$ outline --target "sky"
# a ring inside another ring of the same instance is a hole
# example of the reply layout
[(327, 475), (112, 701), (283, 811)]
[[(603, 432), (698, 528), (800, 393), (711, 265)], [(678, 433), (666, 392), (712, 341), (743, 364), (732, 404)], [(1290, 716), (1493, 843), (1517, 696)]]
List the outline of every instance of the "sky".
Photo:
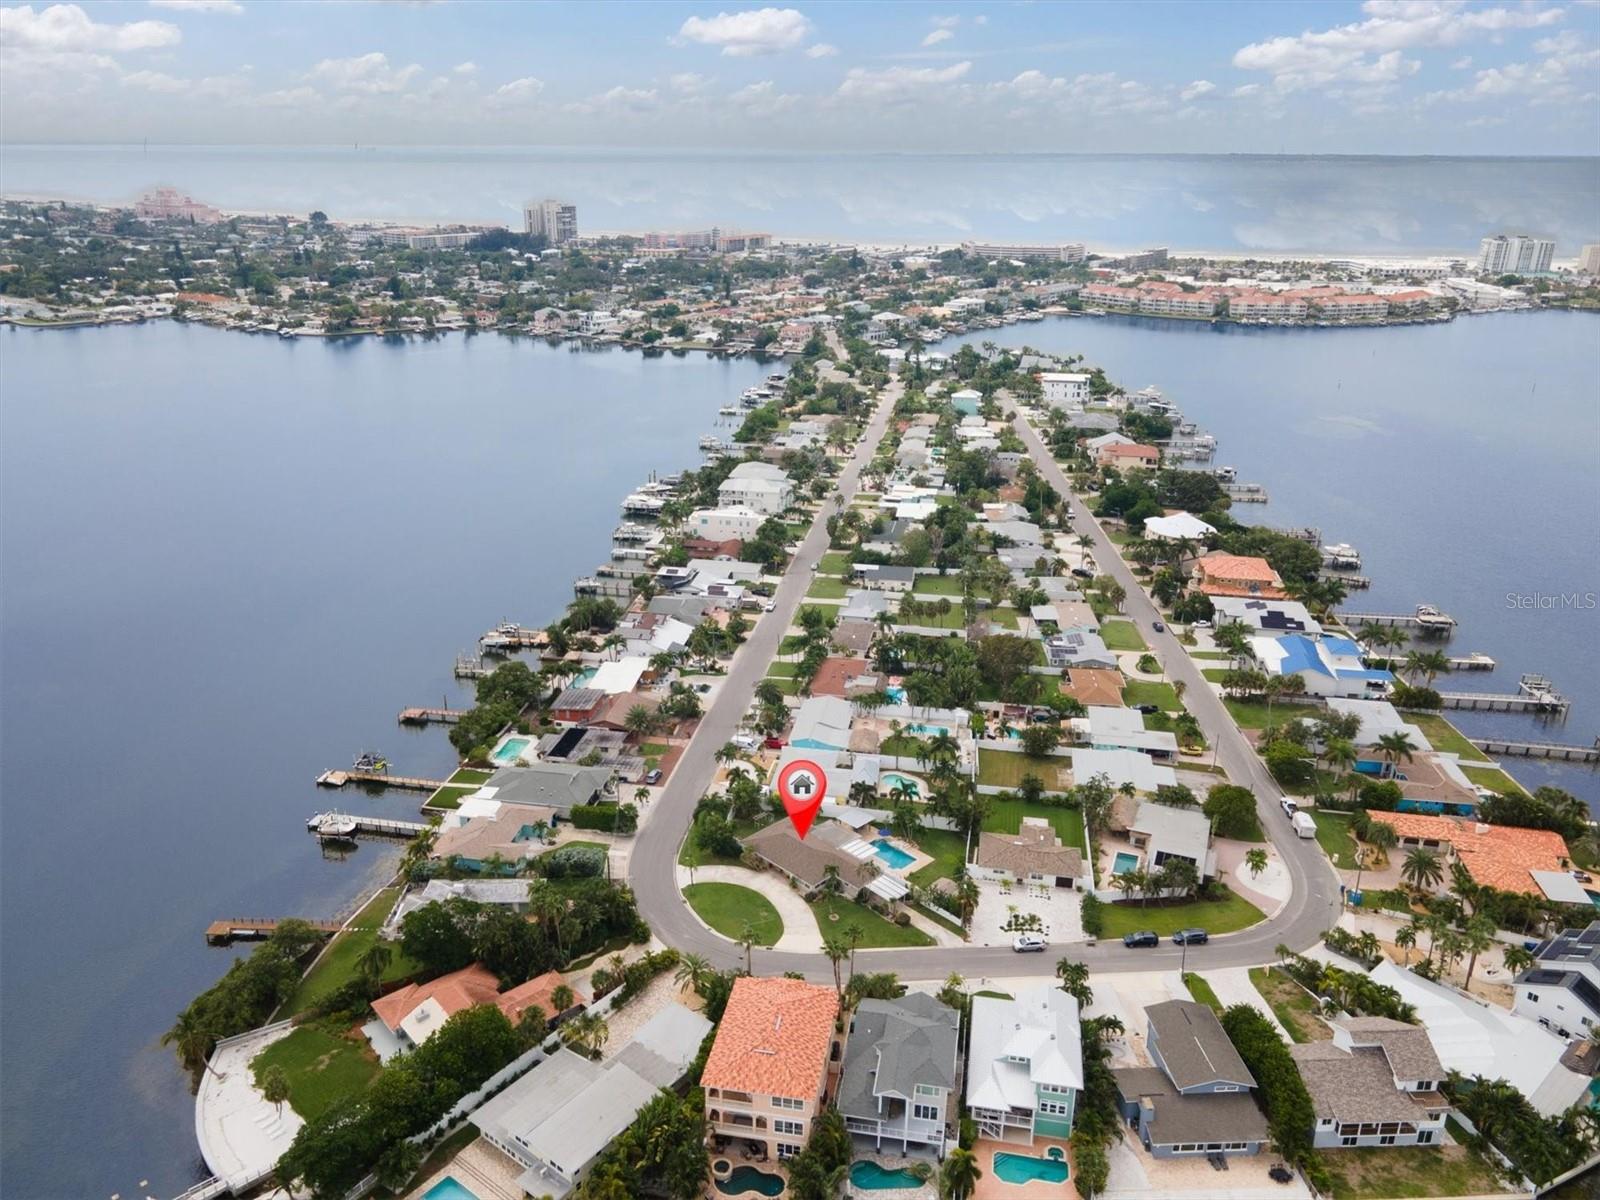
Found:
[(0, 5), (0, 141), (67, 143), (501, 145), (947, 152), (1427, 154), (1595, 154), (1600, 148), (1600, 2), (1367, 0), (1363, 3), (809, 3), (799, 7), (730, 8), (676, 3), (519, 4), (470, 0), (349, 0), (321, 3), (250, 0), (108, 0), (100, 3)]

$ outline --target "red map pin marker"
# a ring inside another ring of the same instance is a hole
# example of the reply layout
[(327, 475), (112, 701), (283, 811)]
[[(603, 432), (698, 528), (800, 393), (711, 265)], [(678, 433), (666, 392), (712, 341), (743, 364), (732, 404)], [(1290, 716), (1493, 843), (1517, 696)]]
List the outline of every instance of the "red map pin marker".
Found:
[(786, 811), (799, 837), (805, 839), (826, 795), (826, 778), (822, 769), (812, 761), (800, 759), (789, 762), (780, 772), (777, 781), (777, 789)]

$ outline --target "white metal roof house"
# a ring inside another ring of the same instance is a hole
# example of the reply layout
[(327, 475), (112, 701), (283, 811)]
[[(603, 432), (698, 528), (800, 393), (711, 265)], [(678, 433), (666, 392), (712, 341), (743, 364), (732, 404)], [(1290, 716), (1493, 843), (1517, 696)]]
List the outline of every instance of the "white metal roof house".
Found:
[(1051, 986), (1040, 986), (1009, 1000), (981, 995), (972, 997), (966, 1102), (982, 1136), (1031, 1144), (1036, 1136), (1063, 1138), (1071, 1135), (1077, 1094), (1084, 1087), (1079, 1006), (1075, 998)]

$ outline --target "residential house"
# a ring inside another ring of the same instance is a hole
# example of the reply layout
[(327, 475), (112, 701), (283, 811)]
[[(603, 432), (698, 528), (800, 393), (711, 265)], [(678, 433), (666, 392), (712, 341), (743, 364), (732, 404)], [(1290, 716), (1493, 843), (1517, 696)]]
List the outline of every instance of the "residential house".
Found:
[[(433, 902), (443, 903), (453, 899), (463, 899), (479, 905), (517, 913), (526, 911), (528, 904), (528, 882), (524, 878), (461, 880), (433, 879), (420, 887), (408, 887), (384, 924), (382, 931), (383, 936), (392, 940), (399, 937), (404, 917)], [(531, 843), (544, 849), (542, 842)]]
[(1051, 667), (1080, 669), (1087, 668), (1115, 671), (1119, 668), (1116, 654), (1107, 647), (1097, 629), (1081, 626), (1064, 628), (1044, 639), (1043, 643), (1048, 663)]
[(1280, 600), (1289, 599), (1281, 579), (1265, 558), (1215, 552), (1199, 558), (1193, 565), (1193, 584), (1198, 591), (1210, 597), (1251, 597)]
[(773, 464), (761, 462), (744, 462), (736, 466), (718, 489), (719, 509), (747, 508), (768, 516), (782, 513), (794, 503), (794, 490), (787, 473)]
[(1113, 467), (1124, 470), (1134, 468), (1154, 469), (1160, 465), (1160, 451), (1157, 447), (1134, 443), (1127, 444), (1112, 444), (1103, 447), (1095, 453), (1095, 465), (1102, 467)]
[(982, 403), (982, 394), (976, 390), (969, 388), (963, 388), (951, 394), (950, 400), (957, 413), (963, 415), (976, 415)]
[(523, 1169), (517, 1181), (526, 1196), (561, 1200), (582, 1182), (593, 1163), (633, 1121), (640, 1110), (662, 1090), (682, 1085), (712, 1024), (701, 1015), (672, 1002), (648, 1020), (618, 1052), (604, 1062), (596, 1062), (565, 1047), (482, 1104), (470, 1118), (485, 1140)]
[(1074, 729), (1081, 729), (1089, 746), (1096, 750), (1133, 750), (1149, 755), (1154, 761), (1170, 763), (1178, 759), (1178, 745), (1176, 737), (1171, 732), (1146, 729), (1142, 712), (1125, 707), (1093, 706), (1087, 708), (1087, 716), (1073, 721)]
[(1045, 819), (1023, 817), (1017, 833), (980, 832), (975, 861), (967, 866), (968, 873), (977, 878), (1012, 884), (1031, 884), (1070, 889), (1076, 887), (1085, 876), (1084, 861), (1078, 848), (1063, 845), (1051, 824)]
[(853, 575), (863, 587), (882, 591), (893, 594), (901, 594), (911, 591), (914, 586), (916, 571), (912, 567), (859, 563), (852, 566)]
[[(409, 983), (374, 1000), (371, 1006), (377, 1018), (362, 1027), (382, 1061), (425, 1043), (454, 1014), (480, 1004), (494, 1004), (515, 1026), (525, 1010), (537, 1005), (551, 1021), (561, 1015), (553, 999), (556, 988), (569, 985), (558, 972), (551, 971), (501, 993), (498, 977), (479, 962), (422, 984)], [(574, 988), (575, 1006), (588, 1003)]]
[(957, 1011), (926, 994), (912, 992), (897, 1000), (862, 1000), (851, 1017), (842, 1073), (835, 1102), (848, 1130), (875, 1151), (910, 1153), (913, 1147), (925, 1147), (942, 1159), (959, 1119), (958, 1085), (960, 1066), (958, 1039), (961, 1017)]
[(1145, 519), (1143, 526), (1146, 539), (1177, 541), (1187, 540), (1199, 542), (1208, 536), (1216, 533), (1215, 527), (1187, 512), (1177, 512), (1169, 515)]
[(805, 699), (797, 710), (790, 733), (789, 745), (801, 749), (824, 749), (841, 751), (849, 748), (855, 706), (841, 697), (827, 696), (813, 696)]
[(1225, 624), (1239, 624), (1256, 633), (1266, 636), (1279, 637), (1291, 634), (1305, 635), (1314, 639), (1322, 636), (1323, 628), (1304, 605), (1294, 601), (1212, 595), (1213, 623), (1219, 627)]
[(1132, 750), (1100, 750), (1090, 749), (1071, 749), (1070, 756), (1074, 781), (1080, 784), (1103, 774), (1112, 788), (1130, 785), (1140, 792), (1152, 793), (1162, 786), (1173, 786), (1178, 781), (1172, 767), (1155, 763), (1146, 753)]
[(1587, 1095), (1593, 1079), (1584, 1071), (1572, 1067), (1567, 1042), (1534, 1020), (1468, 995), (1452, 987), (1426, 979), (1388, 960), (1369, 972), (1373, 982), (1397, 989), (1403, 1001), (1413, 1006), (1443, 1068), (1469, 1078), (1504, 1079), (1518, 1089), (1543, 1116), (1556, 1116)]
[(1084, 1085), (1079, 1005), (1074, 997), (1052, 986), (1039, 986), (1021, 992), (1013, 999), (975, 994), (971, 999), (968, 1068), (965, 1093), (968, 1110), (982, 1137), (1031, 1145), (1037, 1136), (1065, 1139), (1071, 1135), (1078, 1094)]
[(636, 708), (643, 708), (653, 715), (663, 701), (662, 694), (645, 691), (629, 691), (619, 693), (608, 698), (609, 702), (591, 720), (590, 727), (621, 732), (626, 731), (628, 714)]
[(920, 524), (907, 520), (894, 519), (886, 523), (881, 531), (876, 532), (866, 531), (863, 535), (862, 549), (869, 552), (890, 555), (897, 553), (906, 535), (913, 531), (921, 528)]
[(603, 767), (587, 767), (541, 762), (525, 767), (504, 767), (496, 771), (472, 796), (477, 798), (552, 810), (559, 816), (567, 814), (573, 807), (596, 803), (608, 798), (613, 772)]
[(1442, 1144), (1449, 1102), (1438, 1090), (1446, 1075), (1425, 1028), (1382, 1017), (1348, 1017), (1332, 1020), (1333, 1040), (1291, 1045), (1290, 1050), (1312, 1101), (1316, 1120), (1312, 1142), (1318, 1149)]
[(648, 655), (635, 653), (610, 661), (603, 661), (597, 664), (587, 684), (588, 688), (602, 692), (606, 696), (608, 704), (611, 697), (636, 691), (644, 675), (650, 670)]
[(1398, 839), (1396, 850), (1402, 858), (1413, 849), (1431, 850), (1446, 868), (1445, 879), (1448, 883), (1450, 862), (1459, 860), (1475, 883), (1502, 891), (1541, 896), (1557, 885), (1549, 876), (1571, 880), (1571, 852), (1561, 835), (1553, 831), (1487, 824), (1471, 818), (1439, 816), (1412, 812), (1370, 811), (1370, 819), (1390, 825)]
[(880, 590), (871, 590), (864, 588), (852, 588), (847, 590), (845, 602), (838, 611), (838, 619), (840, 623), (853, 620), (858, 621), (875, 622), (879, 614), (892, 611), (888, 592)]
[(1323, 697), (1380, 698), (1386, 694), (1395, 681), (1389, 670), (1366, 668), (1361, 647), (1351, 639), (1329, 635), (1313, 638), (1298, 634), (1279, 636), (1257, 636), (1250, 639), (1260, 669), (1269, 676), (1299, 676), (1304, 682), (1306, 695)]
[(1582, 929), (1569, 929), (1540, 943), (1535, 952), (1536, 964), (1516, 977), (1513, 1011), (1531, 1019), (1565, 1039), (1580, 1037), (1592, 1038), (1596, 1028), (1600, 1028), (1600, 920)]
[(605, 692), (582, 684), (565, 687), (551, 704), (551, 715), (553, 720), (563, 723), (583, 723), (592, 720), (607, 704), (610, 696)]
[(763, 1157), (789, 1158), (799, 1153), (809, 1138), (812, 1121), (822, 1112), (831, 1074), (843, 1048), (834, 1028), (840, 1002), (834, 989), (793, 979), (745, 977), (736, 978), (700, 1080), (704, 1092), (708, 1130), (718, 1146), (737, 1141), (758, 1148)]
[(502, 804), (491, 800), (482, 803), (488, 811), (476, 812), (476, 806), (464, 813), (460, 807), (443, 815), (429, 858), (437, 863), (454, 859), (466, 870), (480, 871), (488, 861), (497, 857), (513, 867), (529, 862), (546, 851), (544, 838), (555, 822), (554, 810), (519, 804)]
[(1252, 1094), (1256, 1082), (1210, 1007), (1191, 1001), (1173, 1000), (1147, 1007), (1146, 1047), (1154, 1066), (1114, 1069), (1120, 1109), (1146, 1150), (1157, 1158), (1197, 1155), (1247, 1156), (1257, 1154), (1270, 1137), (1266, 1121)]
[(1122, 693), (1125, 682), (1119, 670), (1113, 669), (1072, 667), (1065, 671), (1061, 688), (1062, 693), (1077, 699), (1083, 705), (1115, 706), (1122, 703)]
[(1123, 806), (1114, 809), (1111, 831), (1123, 833), (1133, 847), (1144, 850), (1142, 867), (1148, 871), (1158, 870), (1169, 860), (1177, 859), (1189, 862), (1203, 881), (1215, 874), (1215, 855), (1211, 847), (1210, 824), (1204, 814), (1197, 808), (1181, 808), (1140, 799), (1134, 807), (1130, 817), (1122, 818)]
[(1038, 376), (1045, 405), (1052, 408), (1080, 408), (1090, 401), (1090, 376), (1082, 373), (1054, 372), (1042, 372)]
[(697, 538), (715, 542), (734, 540), (741, 542), (753, 539), (760, 528), (770, 516), (747, 506), (710, 509), (697, 509), (689, 515), (685, 527)]
[[(808, 897), (836, 884), (844, 896), (853, 899), (864, 893), (891, 903), (907, 896), (910, 887), (897, 875), (884, 871), (872, 843), (859, 836), (849, 825), (834, 821), (818, 821), (802, 840), (789, 820), (785, 817), (746, 837), (745, 849), (788, 878)], [(849, 789), (830, 785), (829, 794), (846, 798)]]

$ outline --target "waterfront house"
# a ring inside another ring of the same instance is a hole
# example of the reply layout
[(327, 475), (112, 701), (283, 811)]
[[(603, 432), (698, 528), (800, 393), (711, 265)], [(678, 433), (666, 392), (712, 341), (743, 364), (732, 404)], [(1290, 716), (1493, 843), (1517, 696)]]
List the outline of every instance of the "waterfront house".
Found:
[(1536, 963), (1516, 977), (1513, 1012), (1534, 1020), (1562, 1038), (1593, 1037), (1595, 1029), (1600, 1027), (1600, 920), (1582, 929), (1568, 929), (1540, 943), (1535, 952)]
[(735, 540), (742, 542), (751, 540), (769, 517), (767, 513), (743, 506), (730, 506), (711, 509), (696, 509), (687, 519), (685, 526), (696, 538), (716, 542)]
[[(384, 938), (399, 938), (403, 919), (412, 912), (431, 903), (460, 899), (479, 905), (517, 913), (525, 912), (528, 905), (528, 882), (524, 879), (497, 879), (465, 880), (432, 879), (420, 887), (408, 887), (384, 924), (382, 931)], [(533, 842), (542, 849), (542, 842)]]
[(1090, 376), (1083, 373), (1055, 372), (1041, 372), (1038, 377), (1041, 386), (1043, 403), (1049, 408), (1080, 408), (1090, 401)]
[(1192, 579), (1195, 589), (1210, 597), (1252, 597), (1280, 600), (1289, 599), (1281, 579), (1265, 558), (1215, 552), (1195, 560)]
[(598, 803), (607, 798), (614, 773), (606, 767), (589, 767), (541, 762), (525, 767), (505, 767), (496, 771), (473, 796), (502, 803), (554, 810), (557, 815), (564, 815), (577, 806)]
[(564, 688), (551, 704), (551, 716), (556, 722), (576, 724), (590, 721), (603, 709), (610, 697), (605, 691), (585, 685), (574, 685)]
[(1145, 537), (1149, 539), (1173, 541), (1190, 540), (1198, 542), (1217, 532), (1213, 526), (1187, 512), (1180, 511), (1169, 515), (1147, 518), (1143, 525)]
[(718, 490), (719, 509), (746, 508), (768, 516), (781, 513), (794, 503), (794, 489), (787, 473), (774, 464), (752, 461), (739, 463), (720, 486)]
[[(1546, 897), (1556, 890), (1555, 899), (1570, 902), (1571, 897), (1560, 893), (1561, 880), (1571, 883), (1571, 853), (1563, 837), (1554, 831), (1487, 824), (1470, 817), (1452, 817), (1410, 812), (1370, 811), (1369, 819), (1390, 825), (1398, 839), (1395, 852), (1402, 858), (1413, 849), (1425, 849), (1435, 854), (1447, 868), (1452, 861), (1459, 861), (1476, 883), (1501, 891)], [(1450, 880), (1446, 869), (1445, 884)]]
[(1333, 1040), (1292, 1045), (1289, 1049), (1311, 1098), (1316, 1118), (1312, 1143), (1318, 1148), (1382, 1147), (1442, 1144), (1450, 1103), (1438, 1090), (1447, 1075), (1424, 1028), (1383, 1017), (1346, 1017), (1332, 1020)]
[(1136, 468), (1153, 469), (1160, 465), (1160, 450), (1156, 447), (1135, 443), (1129, 444), (1112, 444), (1103, 447), (1095, 453), (1095, 465), (1102, 467), (1113, 467), (1123, 470)]
[(1028, 884), (1074, 889), (1085, 876), (1083, 856), (1077, 848), (1063, 845), (1050, 822), (1041, 818), (1023, 817), (1017, 833), (981, 832), (974, 861), (966, 867), (972, 877), (1015, 885)]
[(598, 711), (590, 722), (590, 727), (620, 732), (625, 731), (628, 714), (636, 707), (641, 707), (653, 714), (659, 707), (663, 698), (661, 694), (643, 691), (630, 691), (616, 694), (608, 698), (608, 703)]
[[(558, 972), (551, 971), (501, 993), (496, 975), (478, 962), (422, 984), (409, 983), (371, 1002), (377, 1019), (362, 1027), (382, 1061), (426, 1042), (454, 1014), (480, 1004), (494, 1004), (514, 1026), (529, 1007), (537, 1006), (551, 1022), (562, 1016), (552, 1000), (557, 987), (570, 986)], [(588, 1002), (574, 988), (575, 1008)]]
[(1382, 698), (1394, 683), (1394, 675), (1387, 670), (1365, 667), (1361, 646), (1350, 639), (1331, 635), (1313, 639), (1296, 633), (1279, 637), (1257, 636), (1250, 639), (1260, 670), (1269, 676), (1299, 676), (1304, 682), (1306, 695), (1323, 697)]
[(1020, 992), (1015, 999), (974, 994), (971, 1001), (968, 1070), (965, 1091), (967, 1107), (982, 1137), (1031, 1145), (1036, 1137), (1067, 1138), (1071, 1135), (1077, 1097), (1084, 1083), (1079, 1006), (1076, 998), (1051, 986), (1038, 986)]
[(1247, 1156), (1257, 1154), (1269, 1138), (1267, 1123), (1252, 1094), (1256, 1082), (1210, 1007), (1191, 1001), (1173, 1000), (1147, 1007), (1147, 1049), (1154, 1066), (1113, 1069), (1121, 1112), (1147, 1151), (1157, 1158), (1199, 1155)]
[(1373, 982), (1394, 988), (1405, 1002), (1412, 1005), (1443, 1068), (1469, 1078), (1504, 1079), (1522, 1093), (1542, 1116), (1556, 1116), (1587, 1095), (1593, 1079), (1569, 1050), (1568, 1042), (1534, 1020), (1468, 995), (1451, 986), (1428, 980), (1386, 959), (1369, 973)]
[(459, 808), (443, 814), (429, 858), (438, 863), (453, 859), (464, 869), (481, 871), (486, 862), (497, 857), (514, 868), (531, 861), (545, 851), (544, 838), (555, 822), (554, 810), (519, 804), (503, 805), (491, 800), (477, 802), (465, 812)]
[(835, 990), (791, 978), (736, 978), (701, 1077), (710, 1136), (719, 1149), (731, 1143), (743, 1143), (763, 1157), (789, 1158), (799, 1153), (810, 1136), (812, 1120), (820, 1114), (843, 1045), (835, 1027), (839, 1004)]
[(648, 655), (634, 654), (597, 664), (587, 686), (604, 694), (606, 699), (591, 715), (591, 719), (604, 709), (612, 696), (636, 691), (642, 678), (649, 669)]
[(836, 1104), (849, 1132), (877, 1152), (911, 1153), (913, 1147), (924, 1147), (942, 1159), (959, 1117), (958, 1100), (960, 1013), (928, 995), (913, 992), (895, 1000), (863, 999), (852, 1013)]
[(1305, 606), (1295, 601), (1217, 595), (1212, 597), (1214, 623), (1219, 627), (1225, 624), (1241, 624), (1254, 633), (1274, 637), (1297, 634), (1318, 638), (1324, 630)]
[(525, 1196), (561, 1200), (581, 1183), (591, 1166), (660, 1090), (678, 1088), (684, 1081), (712, 1024), (704, 1016), (672, 1002), (648, 1020), (620, 1050), (601, 1064), (564, 1047), (481, 1105), (469, 1118), (488, 1142), (522, 1169), (517, 1181)]

